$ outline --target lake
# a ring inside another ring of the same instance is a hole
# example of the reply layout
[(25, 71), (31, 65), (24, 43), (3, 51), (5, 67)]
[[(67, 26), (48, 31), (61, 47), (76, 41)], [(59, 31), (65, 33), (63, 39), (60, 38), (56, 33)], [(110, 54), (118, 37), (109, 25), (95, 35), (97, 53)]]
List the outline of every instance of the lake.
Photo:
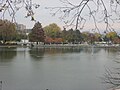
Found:
[(1, 47), (0, 50), (0, 78), (3, 82), (2, 86), (2, 90), (47, 90), (45, 89), (54, 90), (106, 90), (106, 85), (102, 83), (104, 81), (100, 78), (104, 76), (105, 71), (105, 67), (107, 67), (112, 68), (115, 64), (114, 60), (120, 60), (120, 49), (116, 48), (37, 48), (33, 48), (33, 49), (21, 47), (14, 47), (9, 48)]

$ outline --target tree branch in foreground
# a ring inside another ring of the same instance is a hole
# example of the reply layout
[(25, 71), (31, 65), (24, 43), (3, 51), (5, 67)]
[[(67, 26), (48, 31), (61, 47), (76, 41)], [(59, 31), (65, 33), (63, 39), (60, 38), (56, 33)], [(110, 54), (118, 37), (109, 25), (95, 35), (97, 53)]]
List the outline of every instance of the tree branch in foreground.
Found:
[(51, 14), (54, 16), (60, 14), (60, 19), (64, 22), (66, 27), (71, 26), (75, 28), (76, 29), (83, 29), (87, 24), (88, 23), (93, 23), (94, 25), (92, 29), (93, 30), (98, 30), (96, 31), (100, 32), (99, 26), (100, 22), (102, 24), (104, 24), (104, 28), (106, 32), (113, 31), (115, 31), (113, 25), (114, 24), (118, 23), (120, 19), (120, 0), (107, 0), (109, 1), (103, 0), (80, 0), (78, 4), (74, 4), (67, 0), (61, 0), (59, 1), (63, 3), (63, 6), (57, 7), (46, 7), (46, 9), (50, 9), (52, 12)]

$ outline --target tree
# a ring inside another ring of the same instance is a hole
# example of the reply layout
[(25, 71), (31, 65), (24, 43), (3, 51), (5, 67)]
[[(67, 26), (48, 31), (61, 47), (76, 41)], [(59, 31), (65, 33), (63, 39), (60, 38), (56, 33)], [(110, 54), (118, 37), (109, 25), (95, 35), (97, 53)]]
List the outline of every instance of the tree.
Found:
[(43, 28), (42, 27), (41, 23), (37, 22), (36, 24), (35, 22), (34, 28), (33, 26), (32, 31), (29, 35), (29, 41), (32, 42), (38, 42), (36, 43), (40, 42), (44, 42), (45, 37)]
[(109, 40), (113, 41), (116, 37), (118, 37), (116, 32), (110, 32), (106, 34), (106, 36)]
[(67, 38), (68, 42), (77, 43), (81, 41), (81, 34), (79, 30), (75, 30), (71, 29), (69, 30), (68, 31)]
[(115, 44), (120, 44), (120, 38), (118, 37), (116, 37), (111, 41)]
[(11, 41), (15, 39), (17, 33), (15, 28), (15, 24), (7, 20), (0, 20), (0, 35), (1, 39), (5, 45), (6, 41)]
[(68, 42), (66, 43), (71, 42), (69, 43), (73, 42), (71, 43), (77, 43), (82, 42), (83, 39), (82, 36), (81, 32), (78, 30), (73, 30), (72, 28), (68, 30), (67, 31), (65, 27), (61, 34), (61, 36), (63, 40), (63, 42)]
[[(63, 6), (51, 7), (46, 7), (46, 9), (50, 9), (52, 12), (53, 10), (52, 15), (60, 14), (61, 12), (60, 18), (65, 24), (65, 26), (74, 26), (76, 30), (77, 29), (83, 29), (89, 24), (93, 25), (89, 27), (93, 28), (91, 29), (94, 30), (95, 30), (100, 33), (100, 27), (102, 26), (102, 29), (104, 29), (108, 32), (111, 31), (115, 31), (113, 25), (114, 23), (114, 26), (117, 22), (118, 23), (120, 16), (119, 10), (120, 8), (120, 0), (79, 0), (79, 2), (73, 3), (72, 4), (72, 0), (71, 1), (69, 0), (60, 0), (63, 4)], [(100, 24), (101, 23), (101, 26), (98, 25), (100, 25)]]
[(50, 37), (46, 36), (45, 39), (45, 43), (48, 44), (53, 43), (54, 40)]
[(34, 20), (34, 14), (33, 7), (36, 9), (41, 5), (37, 4), (36, 4), (31, 1), (33, 0), (0, 0), (0, 11), (2, 19), (6, 18), (3, 16), (7, 15), (7, 12), (10, 12), (8, 13), (12, 20), (13, 21), (11, 22), (16, 21), (15, 18), (16, 13), (22, 8), (25, 8), (26, 12), (27, 10), (27, 15), (24, 17), (28, 18), (26, 17), (31, 17), (31, 20)]
[(89, 43), (90, 41), (90, 37), (89, 39), (90, 32), (85, 31), (87, 32), (82, 32), (83, 41)]
[(59, 26), (57, 24), (53, 23), (51, 24), (47, 25), (49, 26), (44, 27), (45, 35), (52, 38), (59, 38), (60, 36), (61, 30)]
[(95, 41), (97, 41), (101, 42), (102, 40), (102, 35), (99, 33), (94, 33), (95, 39)]
[(82, 35), (80, 31), (81, 30), (76, 30), (74, 31), (75, 35), (74, 38), (75, 36), (75, 40), (78, 44), (78, 42), (82, 42)]
[(67, 41), (70, 43), (74, 43), (74, 32), (72, 28), (70, 29), (69, 29), (67, 33), (68, 33), (67, 36)]
[(28, 38), (26, 34), (21, 34), (17, 33), (16, 37), (16, 41), (19, 41), (20, 43), (21, 39), (27, 39)]
[(68, 34), (66, 30), (66, 29), (65, 27), (63, 31), (62, 29), (61, 36), (63, 40), (63, 42), (67, 42), (67, 34)]

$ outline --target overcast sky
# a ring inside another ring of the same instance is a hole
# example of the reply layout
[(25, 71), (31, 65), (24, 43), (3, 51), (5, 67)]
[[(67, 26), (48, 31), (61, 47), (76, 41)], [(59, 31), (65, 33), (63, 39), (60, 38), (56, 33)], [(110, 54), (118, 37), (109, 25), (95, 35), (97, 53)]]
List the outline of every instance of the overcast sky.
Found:
[[(44, 8), (47, 7), (51, 7), (64, 5), (59, 1), (61, 0), (31, 0), (34, 2), (40, 5), (40, 7), (38, 9), (34, 10), (35, 14), (35, 19), (40, 22), (41, 22), (43, 27), (52, 23), (57, 23), (59, 27), (60, 26), (62, 30), (64, 25), (65, 25), (58, 17), (58, 16), (53, 17), (50, 13), (51, 13), (50, 10)], [(17, 12), (16, 16), (16, 20), (18, 23), (26, 25), (27, 28), (32, 28), (34, 26), (35, 22), (31, 21), (31, 20), (30, 16), (29, 18), (25, 18), (26, 14), (26, 12), (24, 8), (23, 8)], [(86, 27), (85, 31), (86, 30), (91, 30), (93, 26), (94, 25), (90, 22), (87, 22)], [(70, 2), (74, 4), (78, 4), (79, 1), (80, 3), (80, 0), (69, 0)], [(118, 23), (114, 25), (115, 29), (117, 29), (118, 32), (120, 29), (119, 30), (120, 26), (119, 28), (120, 24)], [(104, 27), (106, 26), (103, 24), (99, 24), (100, 27), (99, 27), (102, 31), (103, 26)], [(106, 2), (106, 6), (107, 4), (109, 2)], [(85, 13), (88, 11), (84, 11)], [(94, 9), (94, 7), (92, 4), (91, 7), (92, 5)], [(103, 0), (106, 1), (108, 0)]]
[[(32, 1), (36, 3), (41, 5), (40, 6), (39, 8), (34, 10), (35, 14), (35, 19), (40, 22), (41, 22), (43, 27), (51, 23), (56, 23), (60, 26), (62, 27), (64, 25), (63, 22), (62, 23), (58, 17), (52, 17), (51, 13), (50, 15), (50, 10), (44, 8), (47, 7), (51, 7), (60, 5), (60, 1), (58, 0), (34, 0)], [(29, 28), (32, 28), (34, 24), (34, 22), (29, 20), (31, 20), (31, 18), (30, 17), (26, 18), (24, 18), (26, 14), (26, 11), (23, 9), (21, 9), (16, 15), (16, 20), (18, 23), (22, 23), (26, 25), (28, 29)]]

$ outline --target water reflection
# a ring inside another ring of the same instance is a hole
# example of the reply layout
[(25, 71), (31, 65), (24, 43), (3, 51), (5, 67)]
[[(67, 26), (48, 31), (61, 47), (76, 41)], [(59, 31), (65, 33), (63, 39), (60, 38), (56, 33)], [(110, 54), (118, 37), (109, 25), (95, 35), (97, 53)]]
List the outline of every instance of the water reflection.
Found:
[(54, 54), (67, 53), (78, 53), (82, 52), (87, 53), (97, 53), (102, 49), (98, 48), (36, 48), (29, 50), (30, 56), (34, 57), (35, 58), (40, 58), (44, 56), (44, 54)]
[(78, 53), (82, 51), (82, 48), (46, 48), (44, 49), (46, 54), (51, 54), (64, 53)]
[(29, 53), (31, 57), (32, 58), (36, 60), (39, 60), (43, 58), (45, 50), (44, 49), (44, 48), (41, 49), (37, 48), (33, 48), (29, 50)]
[(63, 53), (82, 53), (80, 52), (89, 53), (97, 53), (102, 49), (98, 48), (84, 48), (80, 47), (82, 48), (78, 47), (80, 48), (48, 48), (44, 49), (45, 51), (45, 53), (50, 54)]
[[(22, 90), (30, 90), (32, 87), (32, 90), (44, 90), (49, 87), (49, 90), (98, 90), (106, 90), (104, 89), (103, 88), (103, 84), (101, 85), (102, 80), (98, 77), (102, 77), (105, 71), (103, 70), (105, 70), (104, 66), (108, 65), (113, 67), (113, 60), (117, 60), (118, 58), (120, 61), (120, 50), (115, 48), (85, 48), (80, 47), (72, 48), (31, 48), (17, 47), (17, 49), (15, 48), (0, 48), (0, 63), (6, 61), (7, 63), (8, 64), (4, 63), (0, 64), (0, 79), (7, 81), (7, 86), (4, 86), (4, 90)], [(9, 62), (11, 61), (12, 63)], [(23, 73), (25, 74), (20, 74)]]
[(107, 59), (108, 57), (109, 62), (106, 63), (109, 63), (105, 66), (105, 70), (106, 70), (103, 77), (103, 81), (104, 83), (107, 87), (108, 88), (110, 89), (108, 90), (116, 90), (120, 89), (119, 85), (120, 87), (120, 82), (119, 84), (120, 80), (120, 48), (105, 48), (104, 51), (105, 49), (105, 53), (106, 51), (108, 55)]
[[(13, 47), (9, 48), (3, 47), (5, 48), (0, 48), (0, 61), (3, 62), (8, 62), (14, 58), (17, 54), (18, 53), (20, 54), (21, 53), (24, 57), (28, 55), (28, 51), (29, 52), (29, 56), (37, 60), (41, 59), (43, 58), (45, 54), (52, 55), (58, 54), (62, 54), (69, 53), (67, 54), (72, 53), (83, 53), (96, 54), (100, 52), (102, 50), (104, 50), (106, 53), (111, 54), (115, 54), (113, 55), (115, 56), (119, 54), (120, 53), (120, 49), (118, 48), (91, 48), (93, 47), (89, 48), (81, 48), (83, 47), (79, 48), (81, 47), (77, 48), (79, 47), (73, 48), (34, 48), (30, 49), (26, 48), (21, 48)], [(112, 56), (114, 56), (112, 55), (110, 55)], [(118, 56), (117, 57), (118, 59)]]
[(106, 51), (109, 53), (115, 53), (120, 52), (120, 48), (105, 48), (105, 52)]
[(41, 58), (45, 55), (43, 54), (47, 54), (51, 55), (54, 54), (52, 55), (57, 54), (64, 53), (62, 54), (67, 53), (79, 53), (84, 50), (82, 49), (84, 48), (36, 48), (29, 50), (30, 56), (34, 58)]
[(5, 48), (0, 48), (0, 62), (10, 62), (12, 59), (13, 61), (13, 59), (17, 54), (16, 47), (8, 48), (3, 47)]
[(96, 48), (90, 47), (92, 48), (84, 48), (83, 51), (85, 53), (90, 53), (94, 54), (95, 53), (99, 53), (101, 49), (102, 48)]

